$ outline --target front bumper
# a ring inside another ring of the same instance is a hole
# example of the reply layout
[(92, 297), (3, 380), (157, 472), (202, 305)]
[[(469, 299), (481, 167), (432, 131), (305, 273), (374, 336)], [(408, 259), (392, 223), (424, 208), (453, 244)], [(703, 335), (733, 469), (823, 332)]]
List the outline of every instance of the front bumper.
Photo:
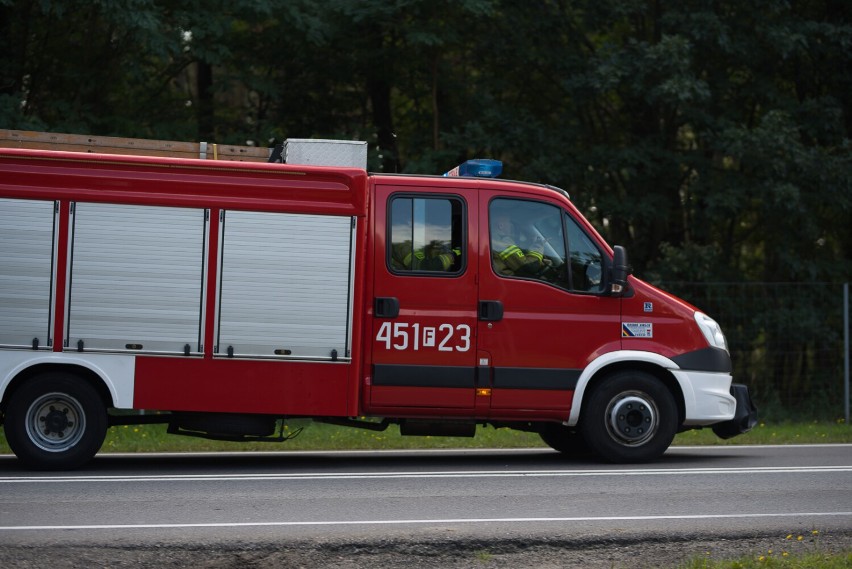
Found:
[(712, 427), (713, 432), (722, 439), (728, 439), (740, 434), (750, 431), (757, 423), (757, 410), (749, 394), (747, 386), (740, 384), (731, 384), (730, 392), (736, 401), (736, 408), (734, 417), (730, 420), (715, 424)]

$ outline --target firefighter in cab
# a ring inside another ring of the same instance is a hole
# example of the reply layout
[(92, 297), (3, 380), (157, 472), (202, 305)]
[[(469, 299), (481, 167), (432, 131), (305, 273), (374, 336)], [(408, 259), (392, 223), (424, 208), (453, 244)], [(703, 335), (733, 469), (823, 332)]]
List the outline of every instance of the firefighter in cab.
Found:
[(514, 225), (510, 212), (504, 209), (493, 211), (491, 219), (492, 260), (495, 272), (504, 275), (530, 276), (537, 274), (545, 267), (544, 248), (545, 240), (539, 237), (535, 239), (529, 249), (525, 250), (520, 247), (515, 236)]
[(394, 268), (398, 270), (411, 271), (446, 272), (451, 272), (457, 270), (461, 257), (461, 249), (458, 247), (450, 249), (448, 245), (442, 242), (433, 242), (422, 248), (413, 251), (410, 241), (393, 245), (392, 263)]

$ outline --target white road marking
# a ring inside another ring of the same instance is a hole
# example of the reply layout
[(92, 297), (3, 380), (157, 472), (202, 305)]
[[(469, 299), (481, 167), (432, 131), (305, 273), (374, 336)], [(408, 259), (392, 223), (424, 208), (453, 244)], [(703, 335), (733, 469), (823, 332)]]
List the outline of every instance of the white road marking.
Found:
[(0, 477), (0, 484), (41, 483), (93, 483), (116, 482), (188, 482), (211, 481), (314, 480), (400, 479), (457, 478), (502, 478), (543, 477), (640, 476), (702, 475), (836, 473), (852, 472), (852, 465), (836, 466), (792, 466), (770, 467), (714, 468), (656, 468), (613, 470), (515, 470), (461, 471), (355, 472), (329, 473), (318, 472), (304, 473), (204, 474), (170, 475), (99, 475), (95, 476), (75, 475)]
[(800, 518), (852, 516), (852, 512), (783, 512), (779, 513), (671, 515), (645, 516), (572, 517), (483, 518), (466, 518), (391, 520), (361, 520), (250, 522), (194, 523), (140, 524), (49, 525), (15, 526), (0, 526), (0, 532), (42, 530), (107, 530), (219, 528), (325, 526), (424, 524), (512, 523), (592, 522), (658, 521), (669, 520), (723, 520), (769, 518)]

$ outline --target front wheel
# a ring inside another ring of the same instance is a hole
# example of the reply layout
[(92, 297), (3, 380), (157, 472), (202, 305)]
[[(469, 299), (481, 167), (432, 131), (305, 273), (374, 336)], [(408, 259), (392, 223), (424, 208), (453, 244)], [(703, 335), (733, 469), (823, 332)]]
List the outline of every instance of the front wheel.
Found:
[(581, 431), (590, 448), (607, 461), (618, 463), (643, 462), (655, 459), (662, 455), (672, 442), (678, 428), (678, 411), (673, 395), (661, 381), (648, 373), (636, 371), (621, 371), (603, 379), (592, 391), (581, 414)]
[(46, 373), (28, 380), (12, 395), (7, 408), (4, 427), (7, 441), (11, 449), (27, 467), (43, 470), (75, 469), (88, 461), (97, 453), (103, 443), (107, 427), (107, 416), (105, 404), (95, 388), (85, 381), (71, 374), (61, 373)]

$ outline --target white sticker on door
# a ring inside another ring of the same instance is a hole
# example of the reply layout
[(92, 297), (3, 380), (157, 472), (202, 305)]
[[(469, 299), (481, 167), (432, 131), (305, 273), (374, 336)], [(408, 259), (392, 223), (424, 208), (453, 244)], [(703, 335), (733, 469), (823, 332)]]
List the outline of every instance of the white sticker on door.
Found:
[(624, 322), (622, 325), (622, 338), (653, 338), (653, 324), (645, 322)]

